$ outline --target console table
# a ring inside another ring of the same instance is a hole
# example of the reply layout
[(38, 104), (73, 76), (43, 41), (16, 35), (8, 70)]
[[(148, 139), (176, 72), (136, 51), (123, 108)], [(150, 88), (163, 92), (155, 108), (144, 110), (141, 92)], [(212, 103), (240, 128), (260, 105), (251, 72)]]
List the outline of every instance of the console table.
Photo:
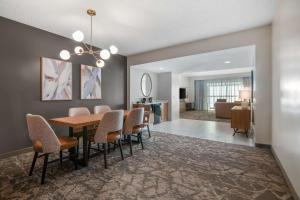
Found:
[[(251, 116), (251, 112), (250, 107), (244, 108), (243, 108), (240, 106), (234, 106), (231, 110), (231, 128), (235, 129), (234, 130), (234, 132), (233, 136), (237, 133), (245, 133), (248, 138), (248, 132), (250, 128)], [(243, 130), (242, 132), (238, 130)]]

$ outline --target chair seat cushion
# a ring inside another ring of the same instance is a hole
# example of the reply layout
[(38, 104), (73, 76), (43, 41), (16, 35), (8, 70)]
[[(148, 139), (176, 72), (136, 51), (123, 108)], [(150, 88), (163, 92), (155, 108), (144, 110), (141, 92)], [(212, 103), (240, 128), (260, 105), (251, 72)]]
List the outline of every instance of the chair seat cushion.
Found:
[[(112, 132), (107, 134), (107, 142), (112, 143), (115, 141), (119, 140), (121, 136), (120, 135), (120, 131), (115, 131), (117, 132)], [(94, 135), (89, 135), (89, 141), (94, 142)]]
[(139, 125), (138, 125), (134, 127), (133, 126), (132, 133), (133, 134), (138, 134), (142, 131), (140, 130), (146, 126), (143, 124)]
[[(59, 142), (61, 143), (60, 150), (61, 150), (70, 149), (68, 148), (76, 147), (78, 143), (76, 138), (72, 137), (62, 136), (58, 136)], [(35, 141), (33, 144), (34, 151), (37, 152), (43, 152), (42, 143), (39, 141)]]

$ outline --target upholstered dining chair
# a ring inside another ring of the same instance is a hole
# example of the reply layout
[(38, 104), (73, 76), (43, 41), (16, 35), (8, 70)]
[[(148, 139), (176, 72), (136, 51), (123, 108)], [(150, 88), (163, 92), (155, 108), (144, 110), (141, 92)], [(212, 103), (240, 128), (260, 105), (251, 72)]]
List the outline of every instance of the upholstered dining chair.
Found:
[[(69, 109), (69, 115), (70, 117), (79, 116), (86, 116), (91, 114), (88, 108), (84, 107), (74, 107)], [(79, 153), (79, 141), (81, 136), (82, 138), (83, 130), (82, 128), (77, 128), (73, 130), (73, 136), (77, 138), (78, 144), (76, 149), (77, 157)], [(88, 129), (89, 132), (95, 128), (93, 126), (89, 126)]]
[(150, 119), (151, 109), (151, 105), (140, 104), (136, 104), (135, 103), (134, 108), (144, 108), (144, 127), (147, 127), (147, 132), (148, 130), (149, 139), (151, 136), (150, 129), (149, 124), (150, 126)]
[[(68, 149), (74, 148), (77, 146), (77, 142), (76, 138), (61, 136), (57, 137), (55, 133), (49, 124), (42, 116), (38, 115), (27, 114), (26, 117), (29, 136), (33, 144), (33, 148), (35, 152), (31, 167), (30, 169), (29, 176), (31, 176), (34, 169), (35, 164), (38, 157), (44, 156), (44, 161), (42, 173), (41, 184), (44, 184), (46, 171), (48, 162), (49, 154), (53, 153), (60, 152), (60, 162), (62, 162), (62, 151)], [(72, 155), (75, 167), (77, 170), (77, 157), (75, 153)], [(37, 154), (41, 154), (40, 156)]]
[(132, 109), (128, 114), (125, 120), (123, 131), (124, 136), (129, 140), (130, 148), (130, 153), (132, 156), (132, 140), (131, 136), (133, 136), (137, 137), (139, 142), (141, 143), (142, 149), (144, 149), (142, 138), (142, 129), (144, 126), (144, 108), (134, 108), (136, 109)]
[(124, 111), (122, 110), (113, 110), (115, 111), (110, 111), (105, 113), (99, 124), (95, 134), (93, 137), (92, 134), (89, 138), (89, 150), (88, 155), (90, 154), (91, 144), (91, 142), (95, 142), (98, 144), (102, 144), (104, 152), (104, 164), (106, 169), (107, 167), (107, 148), (108, 144), (113, 143), (113, 144), (117, 141), (119, 146), (122, 160), (124, 160), (122, 148), (121, 138), (123, 125), (124, 117)]
[(107, 105), (102, 105), (98, 106), (95, 106), (94, 109), (94, 114), (99, 114), (111, 111), (111, 108)]

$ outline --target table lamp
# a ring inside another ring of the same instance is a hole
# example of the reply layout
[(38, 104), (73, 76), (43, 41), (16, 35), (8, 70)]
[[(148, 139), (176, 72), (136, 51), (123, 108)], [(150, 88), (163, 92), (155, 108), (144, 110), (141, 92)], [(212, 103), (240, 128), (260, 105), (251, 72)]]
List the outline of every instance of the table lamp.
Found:
[(242, 101), (241, 103), (241, 107), (244, 109), (248, 108), (249, 104), (250, 96), (251, 98), (251, 93), (250, 88), (246, 87), (242, 89), (239, 92), (239, 96)]

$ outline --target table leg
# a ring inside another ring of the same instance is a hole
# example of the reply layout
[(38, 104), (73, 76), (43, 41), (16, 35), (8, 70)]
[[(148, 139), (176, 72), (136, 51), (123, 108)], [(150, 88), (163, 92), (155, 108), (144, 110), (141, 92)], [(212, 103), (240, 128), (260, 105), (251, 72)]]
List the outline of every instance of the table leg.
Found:
[[(75, 150), (76, 152), (75, 148), (70, 148), (69, 151), (69, 159), (72, 160), (73, 160), (73, 155), (75, 155)], [(73, 127), (69, 127), (69, 137), (73, 137)]]
[(84, 166), (88, 166), (88, 133), (87, 126), (84, 126), (83, 129), (83, 164)]

